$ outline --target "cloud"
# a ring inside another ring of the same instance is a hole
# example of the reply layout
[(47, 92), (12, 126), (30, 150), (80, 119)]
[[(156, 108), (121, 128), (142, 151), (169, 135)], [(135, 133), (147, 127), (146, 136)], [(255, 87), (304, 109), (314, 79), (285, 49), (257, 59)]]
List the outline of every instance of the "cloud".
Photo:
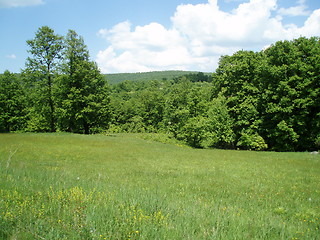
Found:
[(227, 3), (234, 2), (243, 2), (243, 0), (223, 0)]
[[(284, 15), (289, 14), (289, 9), (285, 10), (278, 9), (277, 0), (253, 0), (239, 4), (237, 8), (229, 12), (223, 11), (219, 8), (217, 0), (209, 0), (204, 4), (184, 4), (178, 6), (175, 13), (171, 18), (172, 26), (167, 29), (162, 25), (154, 22), (144, 26), (133, 27), (129, 21), (122, 22), (109, 29), (101, 29), (98, 34), (109, 43), (108, 47), (98, 53), (96, 61), (103, 72), (132, 72), (175, 69), (181, 70), (213, 71), (217, 66), (220, 55), (231, 54), (240, 49), (260, 50), (278, 40), (290, 39), (302, 36), (320, 35), (320, 9), (312, 12), (301, 28), (293, 24), (285, 26), (282, 22)], [(297, 6), (305, 6), (304, 0), (300, 0)]]
[(302, 31), (297, 31), (296, 35), (300, 34), (306, 36), (310, 37), (311, 36), (319, 36), (320, 34), (320, 9), (318, 9), (313, 12), (307, 20), (302, 28), (297, 30), (301, 30)]
[(281, 8), (278, 10), (278, 14), (282, 16), (293, 16), (291, 17), (300, 16), (307, 16), (311, 13), (310, 12), (308, 9), (307, 11), (308, 7), (305, 3), (305, 0), (300, 0), (296, 3), (299, 5), (288, 8)]
[(213, 44), (223, 47), (236, 46), (238, 45), (243, 46), (243, 44), (251, 45), (261, 41), (261, 36), (264, 30), (268, 27), (271, 11), (275, 9), (276, 5), (276, 0), (251, 0), (250, 2), (240, 4), (238, 8), (229, 13), (220, 10), (217, 3), (217, 0), (209, 0), (209, 4), (189, 5), (183, 5), (179, 6), (172, 20), (175, 28), (180, 32), (185, 35), (191, 40), (200, 42), (206, 46), (209, 46)]
[(18, 57), (14, 54), (9, 54), (11, 55), (7, 55), (6, 58), (11, 59), (16, 59)]
[(126, 72), (147, 71), (171, 69), (186, 69), (190, 64), (190, 68), (194, 62), (201, 62), (202, 60), (193, 58), (186, 47), (187, 42), (186, 41), (177, 30), (173, 29), (168, 30), (158, 23), (153, 23), (143, 26), (138, 26), (132, 31), (131, 23), (127, 21), (118, 24), (109, 30), (103, 29), (99, 31), (98, 35), (108, 40), (112, 44), (107, 49), (99, 52), (97, 58), (97, 62), (104, 73), (105, 72)]
[(42, 0), (0, 0), (0, 8), (4, 8), (19, 7), (32, 6), (44, 4), (44, 1)]

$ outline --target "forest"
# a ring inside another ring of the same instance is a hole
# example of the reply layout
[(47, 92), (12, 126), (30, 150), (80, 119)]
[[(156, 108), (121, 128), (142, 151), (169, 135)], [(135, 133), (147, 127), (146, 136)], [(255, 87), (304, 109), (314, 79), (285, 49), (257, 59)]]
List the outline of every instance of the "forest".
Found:
[(154, 81), (167, 80), (171, 80), (175, 78), (178, 78), (185, 75), (195, 76), (198, 74), (203, 74), (202, 78), (212, 78), (212, 73), (201, 73), (193, 71), (187, 71), (171, 70), (167, 70), (165, 71), (156, 71), (148, 72), (126, 73), (121, 73), (105, 74), (105, 76), (107, 80), (110, 85), (114, 85), (124, 81), (150, 81), (150, 80)]
[(166, 134), (195, 148), (210, 148), (285, 151), (312, 151), (320, 149), (320, 37), (307, 38), (303, 37), (289, 41), (278, 41), (266, 49), (259, 52), (241, 50), (230, 56), (221, 56), (217, 70), (211, 74), (191, 72), (171, 78), (131, 80), (127, 79), (110, 84), (107, 76), (102, 75), (96, 63), (90, 60), (89, 52), (83, 38), (71, 29), (66, 36), (57, 35), (51, 27), (43, 26), (36, 33), (33, 39), (27, 41), (29, 56), (26, 60), (25, 68), (18, 74), (7, 71), (0, 75), (0, 132), (68, 132), (85, 134), (102, 133), (137, 133), (141, 132)]

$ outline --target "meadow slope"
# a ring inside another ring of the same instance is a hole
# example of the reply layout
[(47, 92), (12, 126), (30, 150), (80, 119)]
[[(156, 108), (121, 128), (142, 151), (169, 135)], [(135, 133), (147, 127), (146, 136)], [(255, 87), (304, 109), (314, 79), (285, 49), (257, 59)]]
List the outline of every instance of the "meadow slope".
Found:
[(320, 156), (307, 153), (288, 153), (192, 149), (177, 143), (168, 144), (142, 139), (139, 134), (95, 135), (57, 134), (0, 134), (0, 239), (176, 239), (320, 239)]

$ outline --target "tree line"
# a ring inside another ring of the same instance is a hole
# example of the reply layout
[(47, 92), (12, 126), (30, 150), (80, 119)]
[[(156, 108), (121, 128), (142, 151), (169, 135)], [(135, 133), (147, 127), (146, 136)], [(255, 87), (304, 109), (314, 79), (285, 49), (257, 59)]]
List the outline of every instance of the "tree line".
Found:
[(107, 83), (94, 62), (90, 61), (89, 53), (82, 37), (72, 30), (64, 37), (58, 35), (48, 27), (40, 27), (33, 40), (27, 41), (30, 56), (26, 61), (26, 68), (19, 74), (13, 74), (7, 71), (0, 76), (0, 132), (19, 131), (48, 132), (62, 131), (78, 133), (116, 132), (156, 132), (165, 133), (194, 147), (203, 148), (291, 151), (317, 150), (320, 146), (320, 39), (316, 37), (306, 38), (302, 37), (291, 41), (280, 41), (259, 52), (241, 50), (230, 56), (222, 56), (217, 69), (210, 78), (202, 73), (193, 73), (172, 79), (141, 81), (125, 81), (112, 85)]
[(155, 81), (164, 80), (168, 80), (181, 77), (182, 76), (191, 74), (197, 77), (198, 79), (197, 75), (201, 76), (202, 79), (207, 81), (212, 78), (212, 73), (205, 73), (199, 72), (185, 71), (171, 70), (167, 70), (165, 71), (156, 71), (148, 72), (126, 73), (113, 73), (105, 74), (106, 79), (107, 77), (108, 83), (112, 85), (117, 84), (126, 80), (133, 81), (144, 81), (157, 80)]

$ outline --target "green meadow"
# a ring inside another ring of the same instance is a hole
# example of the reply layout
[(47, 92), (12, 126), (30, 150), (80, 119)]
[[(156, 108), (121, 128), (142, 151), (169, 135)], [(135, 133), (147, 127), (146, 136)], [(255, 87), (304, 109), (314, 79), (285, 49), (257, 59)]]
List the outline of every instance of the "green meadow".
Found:
[(306, 152), (298, 153), (289, 153), (193, 149), (185, 146), (162, 135), (132, 134), (98, 135), (81, 135), (60, 133), (50, 134), (25, 134), (0, 134), (0, 239), (167, 239), (278, 239), (320, 239), (320, 156)]

